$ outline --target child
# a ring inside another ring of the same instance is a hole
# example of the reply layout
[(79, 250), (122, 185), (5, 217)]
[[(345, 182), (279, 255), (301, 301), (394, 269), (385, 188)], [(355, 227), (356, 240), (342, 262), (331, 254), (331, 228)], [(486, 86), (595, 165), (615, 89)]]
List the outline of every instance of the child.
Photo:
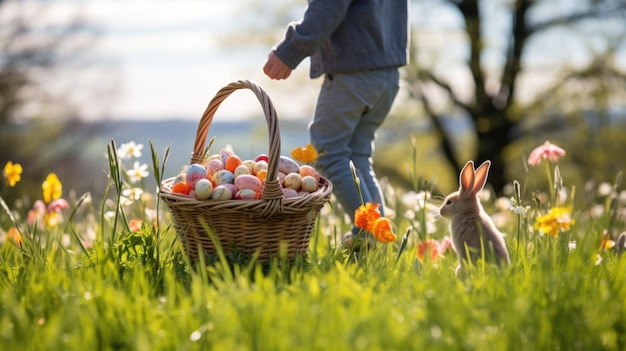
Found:
[[(325, 75), (312, 121), (309, 126), (310, 138), (319, 155), (317, 163), (318, 171), (333, 183), (335, 196), (345, 211), (354, 219), (354, 212), (362, 203), (355, 186), (349, 164), (353, 162), (360, 181), (361, 194), (364, 202), (378, 203), (382, 213), (384, 205), (380, 187), (373, 169), (372, 156), (376, 131), (384, 121), (392, 105), (399, 87), (399, 67), (408, 63), (408, 0), (310, 0), (302, 19), (298, 22), (289, 24), (284, 39), (273, 48), (263, 69), (266, 75), (272, 79), (286, 79), (304, 58), (311, 57), (310, 77), (315, 78)], [(353, 227), (352, 231), (344, 236), (344, 245), (351, 245), (360, 228)]]

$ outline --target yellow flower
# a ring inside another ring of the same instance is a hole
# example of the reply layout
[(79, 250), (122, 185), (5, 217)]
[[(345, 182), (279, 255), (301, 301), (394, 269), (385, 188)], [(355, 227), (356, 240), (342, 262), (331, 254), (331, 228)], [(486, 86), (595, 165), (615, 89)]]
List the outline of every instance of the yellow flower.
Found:
[(23, 170), (21, 165), (16, 163), (17, 164), (13, 164), (11, 161), (7, 162), (7, 163), (4, 168), (3, 174), (7, 182), (10, 187), (14, 187), (16, 183), (20, 181), (21, 179), (21, 174)]
[(55, 173), (50, 173), (45, 180), (42, 185), (43, 195), (43, 199), (46, 204), (51, 202), (60, 198), (62, 194), (62, 185)]
[(292, 156), (295, 160), (306, 163), (311, 163), (317, 161), (318, 154), (313, 145), (309, 144), (303, 147), (298, 147), (292, 150), (291, 153)]
[(615, 245), (615, 241), (611, 239), (611, 237), (606, 229), (603, 232), (603, 234), (600, 245), (600, 250), (607, 250), (611, 249), (616, 246)]
[(59, 214), (58, 212), (46, 212), (44, 215), (44, 221), (45, 225), (49, 228), (53, 228), (57, 226), (62, 222), (62, 218)]
[(570, 225), (574, 223), (574, 221), (571, 217), (570, 213), (571, 209), (567, 207), (553, 207), (546, 215), (540, 216), (536, 218), (534, 226), (535, 230), (539, 230), (544, 233), (548, 234), (552, 236), (557, 236), (560, 230), (570, 230)]

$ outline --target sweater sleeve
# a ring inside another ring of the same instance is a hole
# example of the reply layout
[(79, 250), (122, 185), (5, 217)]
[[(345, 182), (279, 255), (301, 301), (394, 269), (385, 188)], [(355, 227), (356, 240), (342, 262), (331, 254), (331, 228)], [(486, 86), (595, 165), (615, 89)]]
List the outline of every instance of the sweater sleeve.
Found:
[(275, 48), (275, 54), (292, 69), (296, 68), (302, 60), (318, 51), (344, 19), (348, 9), (353, 0), (310, 0), (306, 10), (301, 21), (289, 24), (284, 38)]

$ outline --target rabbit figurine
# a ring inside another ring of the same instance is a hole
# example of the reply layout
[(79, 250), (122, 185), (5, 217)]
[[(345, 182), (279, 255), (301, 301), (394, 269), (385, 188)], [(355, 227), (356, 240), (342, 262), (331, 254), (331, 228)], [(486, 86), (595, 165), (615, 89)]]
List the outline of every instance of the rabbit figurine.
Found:
[[(452, 238), (453, 247), (459, 259), (459, 264), (455, 273), (458, 278), (463, 276), (463, 265), (469, 260), (473, 261), (483, 257), (487, 260), (494, 261), (499, 264), (509, 264), (510, 260), (507, 248), (503, 236), (495, 226), (492, 220), (484, 210), (477, 195), (482, 190), (486, 183), (489, 169), (491, 162), (487, 160), (474, 171), (474, 161), (468, 161), (463, 168), (459, 177), (460, 186), (459, 190), (447, 196), (439, 210), (439, 214), (450, 221), (450, 230)], [(482, 248), (486, 249), (483, 254)]]

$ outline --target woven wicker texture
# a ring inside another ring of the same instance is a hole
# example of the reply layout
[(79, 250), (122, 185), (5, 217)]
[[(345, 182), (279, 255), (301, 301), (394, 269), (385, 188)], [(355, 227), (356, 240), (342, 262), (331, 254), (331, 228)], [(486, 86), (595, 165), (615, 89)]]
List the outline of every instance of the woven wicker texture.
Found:
[(219, 106), (230, 94), (239, 89), (249, 89), (255, 94), (262, 106), (266, 118), (269, 135), (268, 174), (260, 200), (200, 200), (173, 193), (172, 188), (175, 178), (170, 178), (163, 181), (160, 188), (160, 196), (170, 209), (174, 220), (174, 227), (187, 255), (191, 260), (195, 260), (201, 252), (213, 255), (218, 254), (216, 243), (223, 248), (225, 254), (229, 255), (235, 251), (243, 257), (249, 257), (258, 252), (258, 261), (263, 262), (278, 256), (282, 249), (290, 260), (308, 253), (311, 233), (320, 210), (329, 199), (332, 191), (332, 184), (321, 176), (318, 190), (307, 195), (285, 199), (277, 177), (281, 146), (277, 115), (271, 100), (263, 89), (252, 81), (241, 80), (229, 84), (218, 91), (207, 107), (198, 125), (191, 163), (200, 163), (204, 157), (206, 141), (210, 125)]

